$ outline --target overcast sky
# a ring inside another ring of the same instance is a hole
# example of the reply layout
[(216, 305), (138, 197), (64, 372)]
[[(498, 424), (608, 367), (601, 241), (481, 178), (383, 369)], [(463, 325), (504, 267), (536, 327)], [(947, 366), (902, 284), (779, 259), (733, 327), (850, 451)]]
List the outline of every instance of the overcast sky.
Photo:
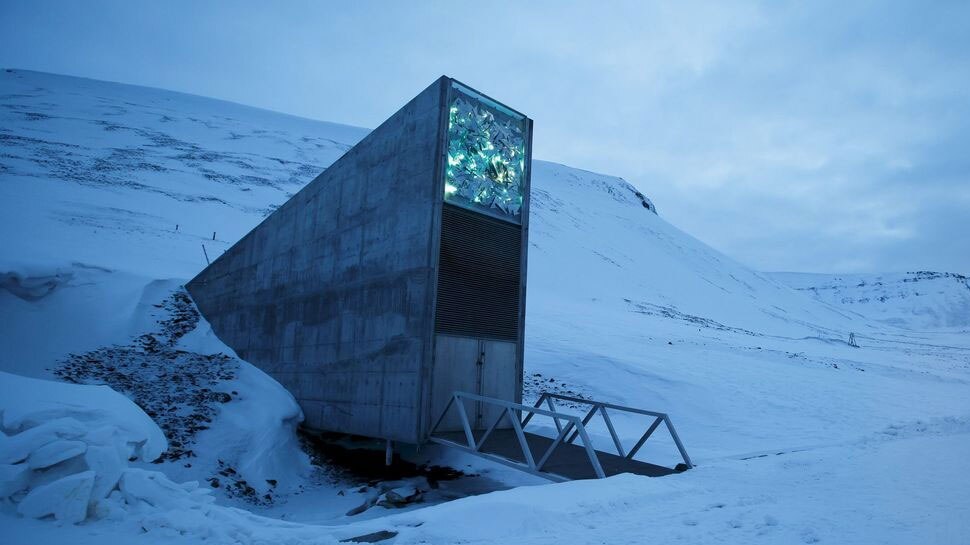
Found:
[(210, 96), (318, 119), (373, 128), (439, 75), (452, 75), (534, 118), (534, 157), (626, 178), (652, 198), (665, 219), (755, 269), (830, 272), (941, 270), (970, 273), (970, 2), (782, 2), (649, 5), (645, 2), (289, 2), (60, 2), (0, 0), (0, 67), (31, 69), (146, 85)]

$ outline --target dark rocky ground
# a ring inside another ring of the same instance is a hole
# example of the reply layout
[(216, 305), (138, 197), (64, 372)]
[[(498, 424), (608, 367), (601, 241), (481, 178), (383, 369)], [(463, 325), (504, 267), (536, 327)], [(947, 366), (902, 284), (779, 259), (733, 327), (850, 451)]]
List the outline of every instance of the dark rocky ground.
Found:
[(200, 318), (185, 291), (177, 291), (158, 306), (157, 330), (139, 336), (127, 345), (104, 347), (82, 354), (72, 354), (52, 372), (67, 382), (87, 384), (105, 384), (129, 397), (156, 421), (167, 437), (170, 446), (156, 462), (193, 458), (192, 443), (197, 433), (208, 428), (220, 404), (230, 402), (235, 392), (224, 390), (224, 383), (234, 378), (238, 364), (234, 359), (224, 354), (206, 355), (179, 350), (175, 346), (179, 338), (194, 329)]
[[(550, 376), (545, 376), (540, 373), (532, 373), (524, 375), (523, 386), (523, 403), (531, 405), (535, 403), (543, 393), (548, 393), (573, 397), (581, 399), (591, 399), (581, 391), (578, 387), (567, 383)], [(580, 409), (587, 410), (589, 406), (562, 400), (556, 400), (557, 407), (568, 407), (574, 409)]]

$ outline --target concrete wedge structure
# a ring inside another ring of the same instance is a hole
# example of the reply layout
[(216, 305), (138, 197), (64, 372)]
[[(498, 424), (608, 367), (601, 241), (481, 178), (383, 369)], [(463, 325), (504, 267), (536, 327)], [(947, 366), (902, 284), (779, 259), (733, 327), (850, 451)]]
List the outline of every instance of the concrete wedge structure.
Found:
[[(448, 77), (441, 77), (379, 126), (188, 283), (186, 287), (215, 333), (244, 359), (261, 368), (287, 388), (301, 404), (308, 427), (411, 443), (422, 443), (455, 390), (467, 391), (512, 402), (521, 402), (532, 122), (525, 116)], [(488, 407), (471, 416), (479, 424), (489, 420)], [(442, 429), (459, 425), (445, 422)]]

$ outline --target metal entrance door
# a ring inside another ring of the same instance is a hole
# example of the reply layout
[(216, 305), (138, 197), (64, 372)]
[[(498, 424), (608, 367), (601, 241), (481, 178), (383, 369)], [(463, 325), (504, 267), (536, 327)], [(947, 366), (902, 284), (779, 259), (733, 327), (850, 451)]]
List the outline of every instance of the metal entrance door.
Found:
[[(462, 337), (437, 334), (436, 339), (432, 402), (432, 419), (437, 420), (456, 391), (471, 393), (512, 402), (516, 401), (517, 370), (516, 365), (516, 343), (512, 342)], [(477, 402), (465, 406), (470, 421), (476, 429), (487, 428), (500, 414), (502, 409)], [(460, 420), (453, 408), (437, 428), (442, 431), (455, 431), (461, 429)], [(501, 427), (507, 427), (508, 423), (503, 423)]]

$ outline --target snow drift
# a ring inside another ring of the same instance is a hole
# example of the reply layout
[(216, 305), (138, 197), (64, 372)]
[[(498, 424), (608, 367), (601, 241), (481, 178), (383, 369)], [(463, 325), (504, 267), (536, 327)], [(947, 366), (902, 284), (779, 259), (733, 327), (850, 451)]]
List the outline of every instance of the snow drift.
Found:
[(104, 513), (111, 510), (109, 497), (113, 494), (129, 505), (141, 501), (159, 503), (158, 489), (165, 489), (184, 495), (197, 488), (197, 484), (180, 487), (172, 485), (162, 474), (128, 467), (129, 461), (154, 461), (167, 447), (166, 439), (156, 424), (131, 401), (106, 386), (71, 385), (27, 378), (0, 372), (0, 409), (2, 433), (0, 437), (0, 497), (12, 499), (21, 515), (36, 518), (51, 516), (58, 520), (73, 523), (82, 521), (91, 513)]
[[(161, 472), (138, 467), (157, 458), (167, 447), (161, 429), (131, 401), (108, 387), (59, 383), (0, 373), (0, 507), (9, 502), (23, 517), (55, 520), (69, 525), (84, 522), (110, 524), (98, 530), (121, 531), (122, 535), (147, 537), (147, 542), (189, 539), (222, 543), (272, 543), (286, 535), (306, 541), (333, 542), (314, 539), (315, 530), (255, 517), (245, 511), (215, 505), (211, 489), (193, 481), (178, 484)], [(49, 535), (44, 541), (77, 542), (71, 533), (39, 531), (39, 535)], [(4, 535), (5, 542), (38, 542), (15, 531)]]

